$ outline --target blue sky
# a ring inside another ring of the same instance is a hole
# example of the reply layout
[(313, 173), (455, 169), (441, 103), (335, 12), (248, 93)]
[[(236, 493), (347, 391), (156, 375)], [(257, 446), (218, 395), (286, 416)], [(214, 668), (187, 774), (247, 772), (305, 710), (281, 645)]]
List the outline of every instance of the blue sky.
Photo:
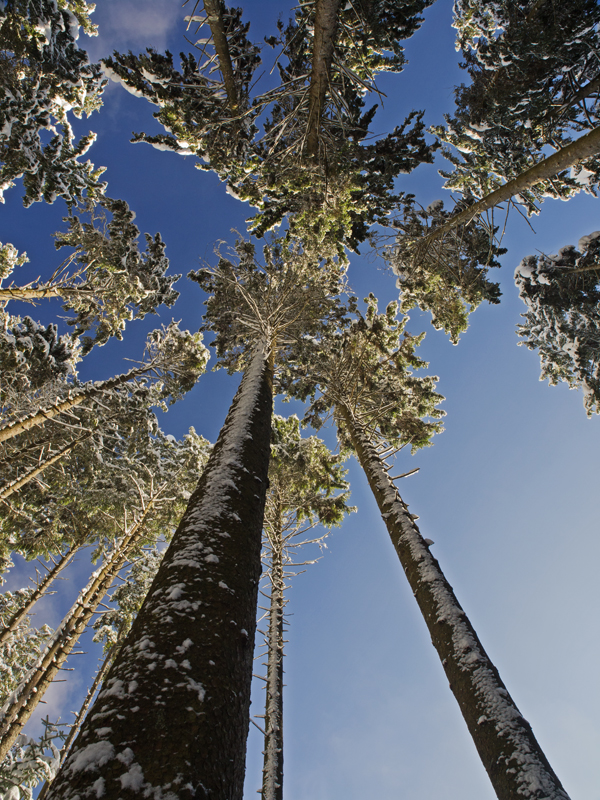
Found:
[[(457, 347), (432, 328), (426, 315), (411, 313), (410, 331), (428, 332), (420, 352), (440, 380), (438, 389), (445, 397), (445, 430), (426, 451), (400, 457), (398, 473), (419, 466), (419, 474), (403, 481), (400, 489), (425, 535), (436, 541), (433, 550), (490, 655), (571, 797), (600, 800), (599, 732), (597, 570), (599, 559), (598, 418), (586, 419), (580, 392), (539, 383), (539, 357), (517, 344), (515, 328), (523, 309), (511, 276), (522, 257), (540, 250), (551, 253), (600, 227), (597, 199), (583, 196), (568, 202), (548, 201), (531, 229), (518, 215), (511, 217), (503, 245), (508, 248), (497, 277), (504, 291), (501, 306), (480, 306)], [(291, 593), (285, 705), (285, 792), (287, 800), (434, 799), (490, 800), (494, 797), (359, 467), (350, 462), (352, 501), (360, 510), (331, 535), (323, 558), (295, 580)], [(127, 199), (143, 232), (162, 232), (173, 271), (185, 275), (202, 258), (211, 260), (216, 240), (233, 241), (232, 227), (242, 231), (249, 208), (230, 197), (215, 176), (195, 170), (193, 160), (128, 142), (132, 131), (157, 131), (150, 105), (111, 84), (101, 113), (77, 124), (79, 131), (96, 130), (99, 136), (89, 155), (96, 165), (107, 165), (108, 196)], [(414, 108), (425, 108), (427, 124), (437, 123), (452, 109), (453, 85), (463, 79), (454, 50), (450, 0), (437, 0), (420, 31), (406, 44), (409, 63), (404, 73), (378, 82), (387, 96), (374, 128), (384, 134)], [(94, 58), (113, 49), (184, 49), (181, 3), (169, 0), (103, 0), (94, 14), (102, 35), (88, 44)], [(50, 238), (65, 210), (60, 204), (22, 209), (16, 187), (0, 212), (0, 239), (28, 252), (31, 262), (22, 272), (24, 280), (52, 270), (58, 261)], [(159, 419), (165, 431), (181, 436), (191, 425), (214, 442), (238, 381), (220, 372), (206, 374), (187, 398)], [(80, 377), (101, 379), (122, 369), (121, 358), (140, 357), (146, 332), (160, 321), (154, 317), (128, 326), (124, 340), (95, 349), (81, 365)], [(384, 303), (397, 297), (394, 279), (378, 261), (353, 256), (348, 279), (360, 298), (372, 290)], [(91, 645), (66, 683), (53, 686), (45, 712), (65, 718), (76, 705), (97, 657)], [(35, 621), (57, 623), (91, 569), (82, 557), (58, 595), (44, 601)], [(399, 188), (414, 192), (423, 205), (446, 195), (437, 172), (437, 167), (422, 167), (399, 182)], [(200, 289), (181, 280), (181, 300), (160, 319), (182, 319), (182, 326), (197, 330), (203, 313)], [(255, 0), (243, 4), (255, 41), (272, 32), (276, 16), (289, 5)], [(261, 737), (254, 728), (250, 734), (246, 790), (249, 798), (260, 785)], [(21, 310), (45, 321), (60, 313), (59, 304)], [(251, 709), (258, 715), (263, 696), (258, 685)], [(23, 584), (23, 567), (11, 578), (10, 589)], [(279, 414), (297, 409), (277, 403)]]

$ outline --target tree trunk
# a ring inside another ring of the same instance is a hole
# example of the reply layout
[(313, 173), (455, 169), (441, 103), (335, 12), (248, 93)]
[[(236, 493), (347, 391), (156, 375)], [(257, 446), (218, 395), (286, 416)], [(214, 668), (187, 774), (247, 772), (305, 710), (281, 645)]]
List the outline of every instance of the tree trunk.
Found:
[(145, 521), (155, 502), (150, 502), (142, 515), (103, 566), (95, 573), (57, 629), (34, 665), (17, 688), (8, 699), (0, 711), (0, 764), (3, 760), (45, 693), (72, 651), (113, 582), (119, 571), (123, 568), (132, 549), (140, 540), (143, 535)]
[(262, 342), (255, 350), (209, 460), (140, 611), (77, 740), (49, 792), (48, 800), (72, 800), (102, 795), (103, 800), (139, 800), (140, 796), (202, 800), (242, 800), (251, 686), (263, 515), (268, 476), (272, 407), (273, 357)]
[(263, 800), (283, 800), (283, 673), (284, 645), (284, 603), (283, 544), (281, 534), (276, 541), (271, 541), (271, 589), (268, 640), (267, 675), (266, 691), (264, 756), (262, 794)]
[(542, 180), (549, 178), (587, 158), (600, 152), (600, 128), (595, 128), (587, 134), (572, 142), (555, 153), (539, 162), (532, 167), (456, 215), (440, 226), (435, 228), (423, 238), (418, 247), (420, 252), (424, 252), (429, 244), (451, 230), (461, 225), (469, 223), (478, 215), (513, 197), (523, 191), (530, 189)]
[(223, 19), (221, 12), (221, 0), (204, 0), (204, 8), (207, 15), (207, 21), (211, 30), (214, 45), (219, 61), (219, 67), (221, 71), (229, 105), (232, 114), (237, 116), (239, 109), (239, 100), (228, 41), (224, 31)]
[(430, 552), (404, 502), (383, 468), (383, 464), (365, 433), (348, 408), (340, 405), (337, 409), (349, 432), (359, 461), (365, 472), (392, 541), (424, 618), (450, 684), (480, 756), (499, 800), (568, 800), (568, 796), (544, 755), (527, 721), (523, 718), (500, 678), (497, 670), (485, 652), (474, 630), (444, 576), (437, 561)]
[[(4, 303), (13, 300), (28, 301), (40, 299), (46, 299), (62, 297), (65, 296), (59, 287), (46, 286), (48, 287), (6, 287), (0, 288), (0, 302)], [(73, 289), (70, 294), (74, 294)]]
[(60, 460), (74, 449), (76, 445), (88, 438), (92, 435), (90, 433), (70, 443), (56, 453), (34, 468), (25, 473), (22, 477), (16, 479), (0, 488), (0, 500), (4, 500), (39, 475), (47, 468)]
[(104, 392), (114, 389), (132, 379), (147, 373), (154, 367), (146, 366), (144, 367), (134, 368), (126, 373), (114, 377), (105, 381), (97, 382), (76, 392), (72, 393), (65, 399), (45, 409), (40, 410), (0, 428), (0, 443), (12, 438), (65, 412), (89, 399), (93, 399)]
[(319, 153), (319, 139), (320, 125), (329, 81), (337, 30), (340, 0), (316, 0), (316, 7), (314, 29), (314, 43), (312, 65), (309, 92), (309, 110), (306, 137), (306, 148), (309, 156), (316, 159)]
[(80, 547), (80, 544), (75, 544), (65, 553), (39, 584), (24, 606), (14, 614), (0, 633), (0, 646), (7, 642), (23, 620), (31, 611), (33, 607), (37, 602), (47, 591), (52, 582), (59, 574), (70, 562)]
[[(60, 752), (59, 768), (64, 761), (85, 717), (93, 699), (98, 689), (102, 683), (111, 665), (115, 651), (117, 645), (113, 645), (109, 651), (100, 668), (97, 672), (93, 682), (88, 691), (85, 699), (79, 711)], [(46, 781), (38, 795), (36, 800), (44, 800), (53, 781)]]

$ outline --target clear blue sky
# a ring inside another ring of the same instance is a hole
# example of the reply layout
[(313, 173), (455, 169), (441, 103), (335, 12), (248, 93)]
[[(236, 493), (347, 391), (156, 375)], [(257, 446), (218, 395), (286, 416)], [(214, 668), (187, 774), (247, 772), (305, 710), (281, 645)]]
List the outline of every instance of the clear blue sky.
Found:
[[(499, 279), (504, 293), (500, 307), (481, 306), (456, 348), (430, 326), (427, 316), (412, 313), (410, 331), (428, 331), (421, 350), (445, 397), (446, 429), (426, 452), (400, 458), (398, 472), (420, 467), (400, 488), (425, 535), (436, 541), (433, 550), (509, 689), (572, 798), (600, 800), (600, 699), (596, 669), (600, 658), (597, 602), (600, 504), (598, 457), (599, 419), (586, 419), (580, 393), (540, 383), (538, 355), (518, 346), (515, 328), (523, 309), (511, 276), (522, 257), (540, 250), (551, 252), (600, 227), (598, 200), (582, 196), (567, 203), (548, 200), (532, 231), (516, 214), (509, 222)], [(295, 580), (291, 595), (285, 705), (285, 792), (287, 800), (438, 800), (443, 797), (465, 800), (493, 800), (494, 796), (360, 470), (352, 462), (349, 470), (357, 513), (332, 535), (323, 559)], [(96, 165), (107, 165), (108, 195), (128, 200), (142, 232), (162, 232), (173, 271), (185, 274), (203, 258), (210, 259), (217, 239), (232, 241), (231, 227), (243, 231), (248, 208), (227, 195), (215, 176), (195, 170), (193, 160), (127, 142), (132, 131), (157, 130), (150, 105), (113, 84), (107, 91), (103, 111), (77, 126), (100, 134), (89, 155)], [(406, 44), (410, 63), (403, 74), (379, 81), (388, 98), (375, 123), (383, 134), (414, 108), (426, 108), (426, 123), (437, 124), (452, 107), (454, 84), (463, 79), (454, 50), (450, 0), (439, 0), (427, 13), (424, 27)], [(95, 58), (114, 49), (140, 51), (147, 45), (177, 53), (186, 48), (179, 0), (103, 0), (94, 16), (102, 35), (88, 45)], [(28, 252), (32, 263), (21, 273), (32, 278), (51, 270), (58, 263), (50, 238), (65, 210), (60, 204), (21, 209), (18, 188), (7, 193), (7, 205), (0, 210), (0, 239)], [(213, 372), (160, 421), (166, 431), (179, 436), (191, 425), (214, 442), (234, 392), (237, 379)], [(81, 365), (81, 377), (99, 379), (119, 371), (121, 358), (140, 356), (146, 332), (159, 322), (156, 317), (129, 325), (123, 343), (114, 342), (94, 351)], [(92, 646), (74, 661), (79, 670), (52, 689), (44, 713), (65, 718), (83, 694), (97, 654)], [(375, 260), (353, 256), (349, 276), (359, 298), (372, 291), (385, 303), (397, 296), (393, 277)], [(58, 596), (46, 600), (35, 621), (57, 623), (91, 569), (82, 558)], [(288, 4), (254, 0), (244, 4), (254, 40), (273, 32), (275, 18)], [(415, 193), (423, 205), (444, 196), (436, 167), (422, 167), (398, 185)], [(181, 281), (182, 298), (161, 319), (180, 318), (183, 326), (197, 330), (202, 312), (200, 290)], [(261, 738), (254, 728), (249, 739), (247, 797), (260, 786)], [(45, 321), (61, 312), (57, 304), (22, 311)], [(262, 693), (258, 685), (252, 711), (261, 714)], [(20, 568), (8, 588), (24, 580)]]

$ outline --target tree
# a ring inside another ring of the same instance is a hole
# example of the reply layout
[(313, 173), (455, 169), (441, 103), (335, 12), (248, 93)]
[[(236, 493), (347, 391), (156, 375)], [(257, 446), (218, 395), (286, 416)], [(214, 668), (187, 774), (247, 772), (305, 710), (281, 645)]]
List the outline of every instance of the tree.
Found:
[[(63, 739), (64, 735), (61, 729), (49, 722), (47, 717), (43, 722), (44, 730), (39, 740), (23, 735), (19, 736), (13, 747), (0, 766), (0, 791), (4, 800), (33, 800), (33, 790), (41, 781), (52, 778), (58, 767), (58, 750), (54, 742), (58, 739)], [(47, 755), (49, 749), (51, 754)]]
[[(205, 327), (213, 331), (219, 363), (230, 371), (243, 370), (242, 381), (210, 457), (142, 607), (106, 679), (106, 689), (100, 694), (47, 797), (67, 798), (87, 790), (83, 786), (102, 785), (107, 799), (119, 796), (124, 785), (152, 791), (151, 787), (181, 786), (180, 795), (241, 797), (249, 710), (263, 515), (268, 475), (274, 367), (284, 363), (291, 344), (319, 329), (323, 320), (337, 308), (331, 297), (341, 283), (338, 269), (326, 270), (295, 247), (279, 241), (264, 249), (265, 266), (257, 264), (254, 248), (246, 242), (237, 242), (237, 264), (222, 256), (216, 269), (203, 268), (190, 276), (213, 295), (208, 299)], [(96, 768), (80, 772), (80, 754), (102, 753), (102, 775)], [(178, 734), (185, 725), (192, 734), (183, 742)], [(98, 723), (111, 716), (111, 729)], [(166, 690), (156, 695), (157, 682)]]
[(90, 64), (87, 55), (76, 43), (80, 25), (90, 35), (97, 33), (89, 18), (94, 6), (82, 0), (7, 0), (0, 12), (0, 60), (2, 64), (0, 87), (0, 199), (3, 203), (3, 193), (19, 178), (23, 178), (25, 191), (23, 199), (25, 207), (42, 200), (51, 203), (59, 196), (72, 203), (81, 198), (85, 191), (92, 193), (103, 190), (104, 186), (98, 180), (104, 168), (95, 169), (90, 160), (82, 164), (81, 160), (96, 138), (92, 132), (77, 142), (67, 113), (72, 110), (76, 117), (88, 116), (101, 105), (101, 95), (106, 82), (99, 64)]
[(518, 343), (539, 352), (542, 370), (540, 380), (548, 379), (552, 386), (563, 380), (572, 388), (582, 387), (584, 406), (588, 415), (600, 412), (600, 261), (600, 232), (596, 231), (579, 239), (578, 249), (571, 245), (561, 248), (558, 255), (529, 256), (523, 259), (515, 271), (515, 282), (527, 307), (526, 313), (522, 315), (525, 321), (516, 329), (523, 340)]
[[(137, 241), (140, 230), (132, 223), (135, 216), (125, 201), (102, 197), (95, 201), (88, 199), (80, 204), (79, 212), (89, 216), (89, 222), (72, 213), (64, 220), (70, 224), (68, 232), (55, 234), (57, 250), (66, 246), (74, 250), (47, 281), (34, 281), (24, 286), (15, 286), (14, 282), (5, 287), (0, 287), (0, 305), (12, 300), (35, 302), (40, 299), (61, 298), (64, 302), (63, 309), (76, 313), (66, 322), (74, 328), (73, 337), (80, 337), (91, 329), (95, 329), (95, 337), (83, 336), (82, 356), (90, 351), (94, 344), (104, 345), (112, 335), (122, 340), (122, 333), (128, 320), (144, 318), (147, 313), (153, 313), (162, 304), (172, 307), (179, 294), (172, 286), (181, 276), (165, 276), (170, 263), (165, 255), (165, 246), (158, 233), (153, 237), (146, 233), (146, 251), (141, 253)], [(5, 245), (1, 251), (6, 253), (1, 278), (6, 279), (15, 265), (21, 265), (26, 260), (26, 254), (18, 257), (12, 245)], [(75, 272), (68, 273), (70, 266), (75, 264)], [(112, 215), (107, 219), (106, 210)]]
[(264, 559), (269, 587), (268, 632), (265, 637), (267, 656), (266, 698), (264, 720), (264, 761), (262, 791), (263, 800), (281, 800), (283, 793), (283, 696), (284, 620), (286, 580), (295, 574), (297, 568), (313, 562), (297, 562), (296, 551), (310, 543), (322, 546), (327, 531), (316, 537), (305, 538), (309, 531), (320, 523), (328, 529), (342, 522), (345, 514), (357, 510), (346, 505), (350, 494), (343, 466), (344, 455), (331, 453), (323, 441), (314, 436), (302, 439), (299, 419), (294, 415), (287, 419), (274, 415), (269, 473), (269, 487), (266, 499), (264, 523)]
[(131, 483), (137, 496), (137, 503), (127, 505), (121, 520), (114, 514), (106, 514), (109, 529), (115, 530), (114, 545), (107, 551), (101, 568), (95, 571), (66, 616), (40, 652), (38, 657), (2, 709), (0, 724), (0, 760), (5, 757), (60, 668), (64, 664), (115, 578), (131, 557), (139, 551), (141, 545), (156, 541), (161, 534), (168, 538), (168, 531), (180, 514), (182, 501), (189, 495), (187, 488), (206, 462), (206, 442), (191, 432), (179, 446), (161, 435), (148, 441), (146, 451), (138, 454), (140, 465), (136, 471), (132, 462), (127, 464), (124, 479)]
[(499, 800), (513, 800), (517, 796), (566, 800), (567, 796), (525, 720), (511, 698), (429, 548), (432, 542), (424, 539), (393, 481), (389, 474), (392, 465), (386, 459), (408, 444), (414, 450), (427, 445), (441, 424), (435, 421), (442, 413), (434, 407), (443, 398), (434, 392), (435, 378), (416, 378), (410, 370), (426, 366), (413, 351), (422, 337), (402, 336), (406, 320), (396, 320), (396, 304), (390, 304), (384, 314), (377, 314), (376, 298), (369, 296), (366, 315), (350, 319), (342, 331), (329, 330), (320, 341), (306, 341), (287, 374), (287, 388), (297, 396), (313, 400), (304, 419), (318, 425), (326, 414), (333, 413), (338, 427), (338, 436), (344, 446), (351, 446), (365, 472), (393, 544), (416, 599), (456, 699)]

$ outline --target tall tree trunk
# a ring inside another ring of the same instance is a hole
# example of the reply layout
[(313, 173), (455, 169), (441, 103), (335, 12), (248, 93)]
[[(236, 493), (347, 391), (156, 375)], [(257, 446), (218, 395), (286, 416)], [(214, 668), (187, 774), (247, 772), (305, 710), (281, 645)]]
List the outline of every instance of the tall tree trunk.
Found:
[(53, 455), (49, 457), (36, 467), (32, 468), (22, 476), (14, 480), (0, 488), (0, 500), (4, 500), (39, 475), (47, 468), (56, 463), (71, 452), (75, 446), (91, 436), (91, 432), (70, 443)]
[(499, 800), (568, 800), (568, 796), (541, 749), (528, 723), (522, 716), (501, 680), (497, 670), (490, 660), (436, 560), (430, 552), (405, 504), (384, 469), (382, 462), (364, 431), (347, 407), (339, 405), (336, 410), (343, 419), (352, 440), (359, 461), (365, 472), (392, 541), (421, 611), (453, 692)]
[[(85, 699), (77, 714), (76, 718), (61, 749), (60, 756), (59, 767), (62, 765), (77, 734), (98, 689), (104, 680), (112, 662), (117, 645), (113, 645), (107, 655), (97, 672), (93, 682), (88, 691)], [(53, 781), (49, 780), (44, 783), (37, 797), (37, 800), (44, 800)]]
[(103, 393), (118, 387), (138, 376), (148, 373), (153, 367), (149, 365), (144, 367), (135, 368), (125, 373), (104, 381), (94, 383), (88, 386), (70, 393), (67, 398), (46, 408), (40, 410), (0, 428), (0, 443), (6, 441), (35, 426), (40, 425), (89, 399), (97, 397)]
[(271, 590), (269, 618), (265, 718), (265, 728), (262, 796), (263, 800), (283, 800), (283, 673), (284, 645), (284, 603), (283, 543), (280, 531), (275, 541), (271, 541)]
[(330, 75), (337, 31), (340, 0), (316, 0), (313, 56), (309, 92), (309, 108), (306, 137), (306, 147), (308, 155), (313, 158), (317, 158), (319, 153), (319, 137), (321, 122), (327, 89), (329, 85)]
[[(10, 300), (17, 300), (26, 301), (40, 299), (47, 299), (60, 297), (64, 297), (64, 291), (59, 287), (45, 286), (47, 287), (4, 287), (0, 288), (0, 302), (7, 302)], [(77, 290), (71, 290), (70, 295), (77, 294)]]
[(48, 794), (49, 800), (71, 800), (102, 795), (103, 800), (172, 796), (182, 800), (242, 800), (251, 686), (263, 515), (268, 476), (272, 407), (273, 357), (262, 342), (254, 353), (209, 460), (135, 622), (78, 737)]
[(229, 105), (232, 114), (237, 116), (239, 109), (239, 100), (228, 41), (224, 29), (223, 19), (221, 11), (221, 0), (204, 0), (204, 7), (211, 32), (215, 48), (219, 61), (219, 67), (221, 71)]
[(50, 639), (37, 661), (6, 702), (0, 712), (0, 763), (6, 755), (59, 671), (71, 653), (118, 573), (125, 565), (130, 552), (143, 536), (146, 518), (154, 504), (150, 502), (144, 512), (100, 570), (96, 571), (72, 607)]
[(544, 159), (466, 209), (452, 217), (446, 222), (428, 233), (419, 244), (419, 251), (424, 252), (429, 244), (453, 229), (461, 225), (470, 223), (475, 217), (520, 193), (533, 187), (542, 180), (549, 178), (587, 158), (600, 152), (600, 127), (593, 130)]
[(55, 564), (48, 572), (41, 582), (39, 582), (36, 588), (23, 607), (16, 612), (7, 623), (0, 633), (0, 646), (7, 642), (23, 620), (31, 611), (33, 607), (42, 596), (47, 592), (49, 587), (62, 570), (67, 566), (81, 546), (78, 542), (72, 546)]

